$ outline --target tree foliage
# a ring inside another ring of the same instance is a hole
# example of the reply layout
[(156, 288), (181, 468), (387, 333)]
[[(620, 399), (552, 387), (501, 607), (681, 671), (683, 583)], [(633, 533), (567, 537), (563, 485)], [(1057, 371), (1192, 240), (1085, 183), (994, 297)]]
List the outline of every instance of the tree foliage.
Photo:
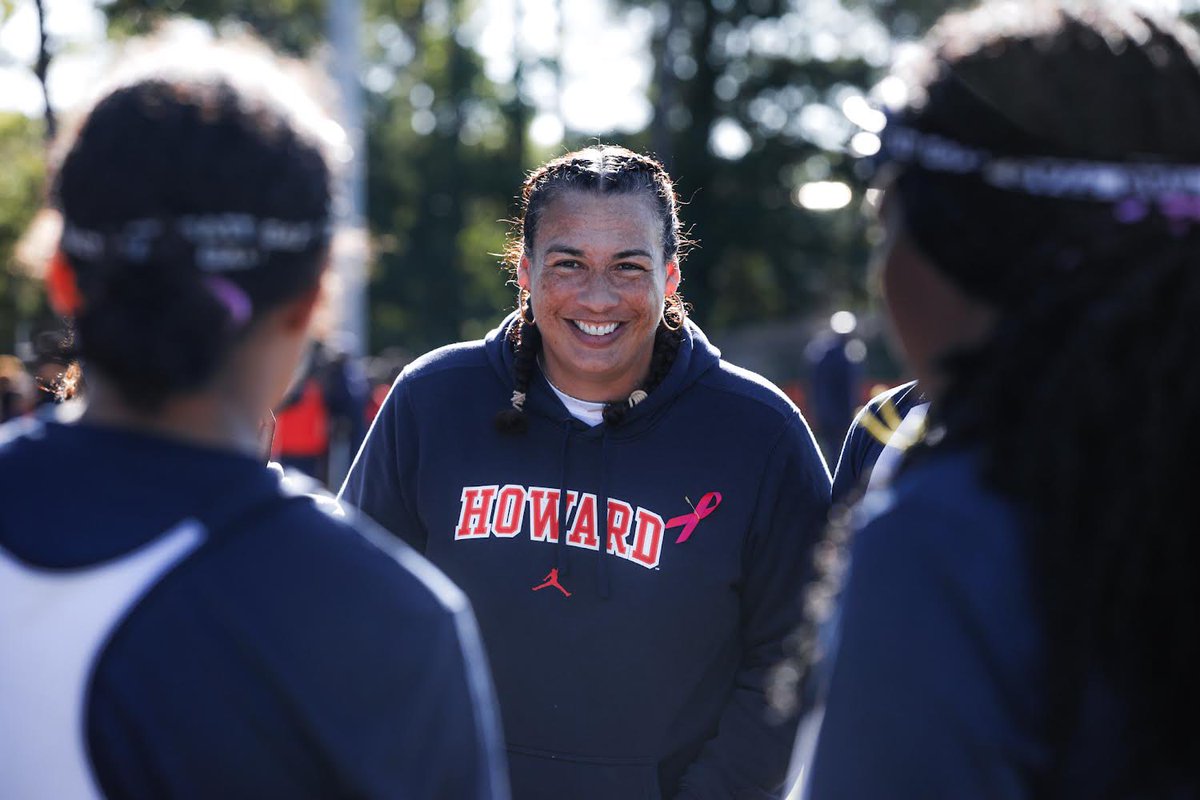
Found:
[[(855, 130), (842, 113), (842, 105), (878, 80), (894, 39), (915, 36), (951, 4), (948, 0), (698, 0), (608, 0), (617, 13), (653, 13), (653, 121), (640, 135), (599, 137), (659, 152), (685, 200), (684, 216), (700, 245), (686, 262), (684, 290), (704, 326), (720, 329), (826, 311), (830, 306), (861, 303), (865, 296), (866, 224), (856, 202), (831, 211), (807, 210), (797, 200), (800, 187), (820, 180), (853, 186), (856, 201), (864, 188), (848, 141)], [(368, 214), (372, 240), (370, 331), (372, 350), (397, 345), (414, 351), (484, 331), (514, 301), (498, 260), (523, 171), (533, 166), (524, 135), (532, 112), (521, 86), (497, 86), (486, 78), (479, 58), (460, 33), (481, 0), (365, 0), (363, 35)], [(284, 0), (270, 5), (232, 0), (113, 0), (103, 6), (113, 34), (143, 33), (167, 15), (181, 11), (219, 26), (244, 25), (289, 54), (319, 54), (326, 20), (326, 0)], [(595, 141), (595, 132), (567, 132), (569, 146)]]
[(269, 4), (252, 0), (185, 0), (113, 0), (101, 6), (108, 20), (110, 35), (119, 37), (149, 33), (165, 20), (183, 14), (219, 25), (245, 27), (268, 41), (280, 51), (294, 55), (305, 55), (324, 40), (326, 0), (273, 0)]
[(856, 201), (838, 210), (810, 211), (799, 204), (796, 193), (806, 182), (829, 181), (845, 183), (861, 198), (865, 186), (848, 141), (856, 131), (840, 110), (848, 99), (866, 92), (882, 75), (894, 37), (914, 34), (953, 3), (942, 0), (852, 0), (848, 3), (789, 0), (659, 0), (651, 6), (657, 18), (655, 39), (655, 114), (648, 141), (663, 156), (689, 204), (685, 212), (701, 245), (687, 263), (685, 289), (698, 317), (712, 328), (725, 328), (862, 303), (866, 294), (867, 224)]
[(0, 164), (5, 165), (0, 171), (0, 283), (0, 353), (12, 353), (17, 342), (19, 321), (29, 319), (39, 307), (38, 292), (33, 280), (14, 264), (14, 249), (41, 204), (45, 171), (42, 122), (14, 113), (0, 113)]
[(502, 220), (511, 214), (509, 199), (521, 177), (522, 161), (509, 145), (513, 135), (496, 89), (484, 78), (478, 56), (455, 36), (468, 8), (458, 0), (418, 4), (407, 16), (393, 15), (369, 23), (375, 78), (368, 83), (368, 211), (377, 254), (372, 290), (372, 345), (401, 345), (413, 351), (481, 333), (496, 321), (499, 310), (513, 303), (497, 264), (504, 240)]

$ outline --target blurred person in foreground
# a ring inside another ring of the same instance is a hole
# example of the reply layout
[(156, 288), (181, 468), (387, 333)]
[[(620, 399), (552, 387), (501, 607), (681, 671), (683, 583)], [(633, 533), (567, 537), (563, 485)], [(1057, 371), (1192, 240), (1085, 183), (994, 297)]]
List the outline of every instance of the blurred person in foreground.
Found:
[[(1200, 795), (1200, 688), (1195, 673), (1200, 657), (1200, 547), (1192, 499), (1200, 437), (1200, 374), (1194, 363), (1200, 348), (1200, 51), (1196, 34), (1178, 20), (1147, 17), (1120, 6), (1070, 12), (1049, 4), (995, 3), (941, 20), (910, 83), (910, 101), (891, 115), (882, 136), (882, 287), (899, 343), (930, 404), (925, 438), (909, 449), (889, 484), (860, 503), (838, 612), (806, 647), (825, 646), (815, 673), (824, 706), (813, 753), (802, 736), (799, 761), (809, 798), (1194, 798)], [(811, 605), (819, 609), (841, 573), (834, 567)]]
[(685, 247), (673, 184), (657, 160), (617, 147), (592, 147), (550, 161), (531, 174), (523, 188), (522, 216), (509, 255), (519, 289), (518, 309), (484, 340), (450, 346), (416, 360), (400, 374), (354, 465), (341, 495), (443, 567), (473, 600), (493, 665), (506, 733), (514, 795), (525, 800), (615, 800), (619, 798), (776, 798), (784, 778), (796, 720), (770, 717), (765, 695), (767, 672), (783, 657), (783, 639), (800, 620), (799, 589), (810, 573), (811, 549), (826, 523), (829, 476), (804, 419), (787, 398), (762, 378), (729, 364), (686, 315), (678, 290)]
[(63, 215), (63, 234), (47, 278), (52, 302), (72, 323), (89, 384), (86, 408), (76, 424), (24, 419), (0, 428), (0, 637), (5, 646), (0, 665), (0, 796), (78, 798), (99, 796), (507, 798), (489, 678), (467, 599), (411, 549), (358, 523), (328, 517), (307, 497), (289, 494), (262, 461), (259, 418), (282, 398), (302, 354), (328, 259), (332, 177), (315, 131), (324, 118), (263, 56), (205, 50), (179, 70), (163, 64), (105, 94), (87, 113), (54, 175), (53, 199)]

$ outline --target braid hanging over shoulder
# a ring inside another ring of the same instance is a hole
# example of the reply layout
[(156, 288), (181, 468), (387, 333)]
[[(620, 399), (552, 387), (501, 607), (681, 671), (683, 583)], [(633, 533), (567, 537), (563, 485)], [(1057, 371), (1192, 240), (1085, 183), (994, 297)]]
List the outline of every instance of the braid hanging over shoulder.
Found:
[(525, 400), (541, 346), (541, 335), (537, 326), (519, 318), (509, 334), (514, 350), (514, 390), (511, 400), (511, 407), (502, 410), (495, 415), (494, 422), (496, 429), (503, 433), (524, 433), (528, 427), (528, 421), (524, 409)]

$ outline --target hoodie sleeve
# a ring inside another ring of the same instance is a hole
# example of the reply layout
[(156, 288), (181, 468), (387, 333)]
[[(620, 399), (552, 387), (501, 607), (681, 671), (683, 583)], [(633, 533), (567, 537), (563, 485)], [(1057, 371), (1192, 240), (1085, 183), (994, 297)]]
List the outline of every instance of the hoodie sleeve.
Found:
[[(375, 628), (387, 619), (394, 626), (390, 641), (357, 642), (359, 651), (374, 648), (369, 670), (328, 670), (323, 676), (340, 690), (312, 696), (335, 698), (337, 703), (309, 710), (310, 717), (321, 720), (334, 761), (349, 785), (344, 788), (352, 795), (366, 797), (406, 797), (438, 800), (505, 800), (509, 797), (502, 742), (493, 688), (472, 612), (464, 598), (418, 615), (409, 608), (392, 607), (386, 602), (374, 603)], [(316, 659), (320, 667), (328, 666), (328, 659)]]
[[(389, 642), (376, 641), (375, 673), (383, 676), (381, 683), (373, 687), (348, 683), (340, 696), (362, 697), (363, 702), (355, 746), (344, 753), (346, 771), (360, 775), (354, 794), (366, 797), (418, 797), (433, 800), (508, 800), (509, 793), (500, 723), (490, 673), (475, 618), (467, 598), (453, 583), (417, 553), (368, 529), (363, 533), (421, 581), (436, 601), (420, 615), (391, 608), (398, 634)], [(412, 642), (421, 641), (418, 654), (412, 650)]]
[(765, 464), (754, 520), (745, 546), (741, 603), (742, 659), (731, 694), (722, 713), (717, 735), (705, 745), (695, 762), (684, 772), (679, 800), (775, 799), (784, 779), (798, 720), (793, 717), (779, 721), (768, 706), (766, 691), (773, 669), (784, 660), (784, 639), (798, 628), (802, 615), (802, 589), (812, 572), (812, 550), (824, 532), (830, 503), (830, 477), (804, 420), (795, 411)]
[(419, 442), (406, 377), (403, 373), (397, 380), (384, 402), (359, 451), (339, 494), (339, 501), (356, 507), (377, 523), (421, 553), (426, 550), (427, 534), (416, 512), (415, 501)]

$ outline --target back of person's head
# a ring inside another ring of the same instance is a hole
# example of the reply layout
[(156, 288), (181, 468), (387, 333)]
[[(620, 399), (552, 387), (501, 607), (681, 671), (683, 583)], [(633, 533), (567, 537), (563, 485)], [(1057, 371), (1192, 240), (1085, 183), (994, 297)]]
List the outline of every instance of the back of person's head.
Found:
[(1200, 342), (1200, 73), (1196, 35), (1180, 21), (1155, 19), (1120, 7), (1074, 12), (1041, 3), (995, 3), (943, 19), (928, 38), (928, 56), (917, 65), (909, 104), (891, 115), (883, 136), (882, 159), (897, 169), (893, 183), (905, 230), (932, 266), (967, 295), (997, 310), (997, 321), (986, 343), (947, 362), (947, 404), (960, 410), (962, 430), (983, 441), (987, 480), (1034, 515), (1030, 552), (1047, 626), (1054, 740), (1064, 748), (1075, 729), (1082, 688), (1098, 673), (1128, 705), (1131, 757), (1122, 796), (1153, 796), (1200, 766), (1200, 689), (1193, 674), (1200, 661), (1200, 554), (1187, 505), (1200, 443), (1200, 373), (1193, 366)]
[[(208, 386), (240, 339), (271, 309), (316, 287), (328, 255), (331, 213), (331, 179), (312, 108), (296, 108), (297, 92), (272, 90), (286, 80), (280, 74), (246, 80), (218, 67), (219, 49), (208, 54), (212, 62), (127, 80), (98, 99), (72, 136), (53, 180), (52, 199), (64, 217), (61, 246), (77, 285), (78, 303), (74, 310), (75, 348), (87, 371), (99, 371), (131, 406), (152, 411), (169, 398)], [(271, 65), (257, 56), (236, 63), (259, 65), (269, 74)]]
[[(1125, 191), (1122, 177), (1102, 173), (1106, 163), (1200, 163), (1200, 92), (1196, 37), (1189, 27), (1116, 9), (1073, 14), (1047, 3), (992, 3), (975, 12), (949, 15), (931, 33), (927, 58), (912, 65), (911, 102), (892, 118), (886, 134), (892, 157), (908, 152), (897, 184), (909, 232), (935, 263), (974, 296), (1003, 305), (1019, 305), (1061, 275), (1075, 281), (1077, 264), (1129, 273), (1129, 261), (1163, 249), (1181, 234), (1190, 218), (1177, 222), (1169, 205), (1173, 187), (1160, 184), (1158, 192)], [(981, 151), (999, 158), (1031, 160), (996, 164), (982, 171), (971, 166)], [(1178, 193), (1187, 194), (1187, 183), (1179, 183)], [(1147, 212), (1138, 216), (1138, 200)]]
[[(566, 154), (547, 162), (529, 174), (523, 185), (519, 199), (520, 211), (504, 256), (508, 268), (515, 274), (522, 256), (532, 251), (542, 216), (555, 198), (568, 191), (604, 194), (618, 194), (649, 198), (662, 227), (662, 249), (664, 261), (680, 264), (692, 243), (683, 230), (679, 215), (679, 200), (672, 180), (662, 164), (653, 157), (637, 153), (620, 146), (596, 145)], [(541, 345), (540, 334), (530, 312), (528, 293), (522, 291), (518, 299), (519, 318), (509, 333), (515, 352), (516, 389), (511, 407), (499, 411), (494, 421), (502, 432), (523, 432), (527, 424), (523, 408), (525, 395)], [(671, 367), (681, 339), (680, 330), (687, 316), (687, 306), (678, 290), (665, 297), (664, 320), (655, 339), (650, 374), (635, 396), (643, 398), (661, 382)], [(604, 418), (611, 425), (619, 424), (633, 404), (623, 399), (606, 404)]]

